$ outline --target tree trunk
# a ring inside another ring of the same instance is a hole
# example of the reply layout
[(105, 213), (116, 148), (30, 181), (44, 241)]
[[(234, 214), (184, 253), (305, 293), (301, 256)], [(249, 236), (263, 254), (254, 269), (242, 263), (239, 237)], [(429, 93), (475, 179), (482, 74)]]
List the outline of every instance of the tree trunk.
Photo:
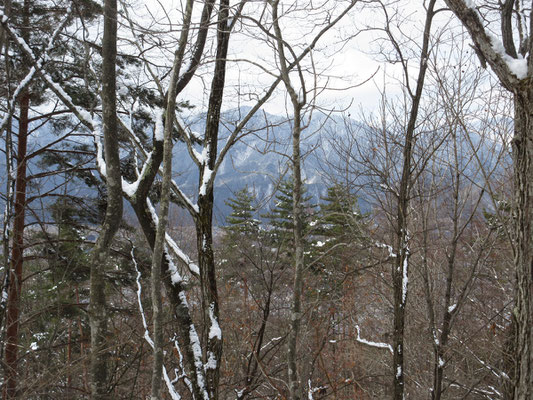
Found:
[[(11, 214), (13, 202), (14, 184), (13, 179), (11, 175), (12, 171), (12, 118), (9, 118), (5, 131), (5, 145), (4, 149), (5, 153), (6, 171), (7, 175), (6, 179), (5, 206), (3, 222), (2, 238), (3, 244), (2, 248), (3, 252), (3, 256), (4, 268), (0, 283), (0, 355), (4, 353), (4, 335), (6, 326), (5, 321), (7, 305), (9, 274), (10, 256), (9, 227), (12, 214)], [(9, 42), (7, 39), (7, 33), (0, 26), (0, 56), (3, 51), (6, 61), (9, 57)], [(4, 14), (9, 17), (11, 10), (11, 1), (4, 1)], [(11, 75), (11, 70), (6, 62), (6, 78)]]
[(228, 23), (229, 19), (229, 0), (220, 0), (220, 7), (217, 25), (217, 45), (215, 66), (213, 79), (211, 86), (205, 134), (204, 147), (207, 151), (208, 159), (201, 165), (200, 173), (198, 204), (199, 212), (196, 221), (197, 244), (204, 317), (206, 329), (204, 329), (204, 356), (206, 363), (206, 371), (207, 389), (211, 400), (217, 400), (220, 375), (220, 365), (223, 346), (222, 335), (219, 324), (219, 304), (215, 263), (212, 241), (212, 221), (214, 196), (213, 189), (217, 150), (220, 116), (225, 83), (226, 63), (230, 34)]
[(107, 341), (107, 319), (105, 289), (105, 267), (112, 240), (118, 229), (122, 216), (122, 195), (121, 178), (117, 131), (116, 104), (116, 53), (117, 31), (117, 9), (116, 0), (106, 0), (104, 4), (104, 32), (102, 50), (103, 61), (102, 70), (102, 94), (103, 126), (105, 150), (107, 201), (105, 219), (99, 236), (92, 254), (92, 263), (90, 269), (90, 304), (89, 313), (91, 333), (91, 357), (90, 361), (91, 389), (91, 400), (97, 400), (108, 399), (107, 388), (107, 361), (109, 349)]
[(435, 4), (435, 0), (431, 0), (428, 5), (424, 29), (423, 43), (419, 63), (420, 67), (416, 83), (416, 92), (410, 96), (412, 103), (409, 112), (409, 119), (406, 129), (403, 153), (403, 162), (399, 193), (398, 195), (396, 237), (395, 249), (397, 254), (392, 272), (394, 297), (393, 348), (393, 400), (403, 400), (405, 396), (404, 343), (405, 313), (408, 291), (408, 274), (410, 251), (409, 247), (408, 220), (408, 211), (411, 198), (410, 190), (413, 184), (412, 158), (415, 132), (420, 103), (422, 96), (430, 51), (430, 36)]
[[(161, 272), (170, 303), (171, 303), (176, 319), (177, 336), (185, 359), (184, 366), (186, 376), (190, 379), (192, 387), (192, 396), (196, 399), (205, 399), (203, 382), (205, 382), (205, 374), (203, 369), (198, 370), (194, 363), (195, 359), (191, 343), (190, 328), (193, 324), (189, 308), (186, 302), (185, 290), (181, 282), (172, 282), (171, 274), (169, 274), (169, 266), (165, 252), (161, 258)], [(139, 196), (131, 202), (144, 234), (150, 247), (154, 249), (155, 245), (156, 229), (147, 207), (145, 197)]]
[(393, 307), (394, 312), (393, 329), (393, 371), (394, 375), (393, 386), (393, 396), (394, 400), (404, 400), (404, 341), (405, 319), (405, 309), (407, 297), (408, 277), (408, 264), (409, 254), (406, 231), (407, 227), (407, 222), (406, 218), (402, 218), (398, 214), (398, 223), (399, 229), (397, 247), (399, 250), (392, 272), (393, 280), (394, 300)]
[(532, 332), (533, 318), (532, 314), (533, 298), (533, 180), (533, 88), (529, 87), (515, 93), (515, 133), (512, 143), (514, 166), (514, 259), (516, 269), (516, 286), (514, 316), (517, 331), (515, 341), (514, 400), (528, 400), (533, 398), (533, 343)]
[[(6, 280), (7, 288), (5, 352), (5, 378), (3, 392), (3, 399), (13, 399), (17, 397), (18, 374), (18, 357), (20, 314), (20, 301), (22, 282), (25, 219), (27, 174), (27, 145), (29, 130), (29, 120), (30, 94), (28, 88), (20, 94), (19, 101), (20, 111), (18, 125), (17, 164), (15, 182), (13, 232), (10, 267)], [(31, 1), (25, 0), (23, 21), (29, 27), (29, 17)], [(22, 29), (22, 37), (29, 43), (29, 29)], [(11, 6), (7, 2), (6, 7)], [(7, 55), (7, 43), (6, 45), (6, 57)]]
[(213, 400), (218, 398), (218, 384), (220, 376), (219, 370), (222, 351), (222, 338), (218, 329), (219, 313), (219, 305), (214, 256), (212, 244), (212, 220), (213, 194), (212, 189), (199, 201), (199, 217), (196, 223), (197, 235), (197, 240), (200, 274), (200, 279), (202, 290), (203, 308), (205, 324), (204, 335), (204, 357), (206, 361), (206, 374), (208, 393)]
[(26, 159), (28, 128), (28, 116), (30, 97), (28, 92), (24, 91), (19, 99), (20, 110), (18, 134), (17, 163), (15, 186), (14, 220), (13, 231), (12, 256), (10, 265), (7, 308), (5, 360), (5, 379), (3, 395), (5, 399), (15, 399), (17, 395), (17, 363), (18, 359), (17, 352), (19, 344), (19, 334), (20, 300), (22, 280), (25, 218), (26, 196)]
[(302, 188), (300, 142), (302, 129), (302, 110), (306, 102), (306, 89), (300, 63), (296, 63), (300, 79), (302, 98), (301, 101), (291, 81), (289, 73), (288, 62), (285, 52), (285, 46), (290, 47), (284, 42), (279, 22), (278, 12), (279, 0), (275, 0), (271, 5), (272, 9), (273, 23), (281, 75), (286, 90), (290, 98), (293, 112), (292, 145), (291, 163), (293, 184), (293, 194), (292, 198), (294, 253), (293, 265), (294, 271), (293, 289), (291, 307), (291, 318), (289, 328), (287, 356), (288, 360), (288, 376), (289, 400), (301, 400), (303, 393), (302, 386), (297, 364), (298, 352), (298, 340), (302, 316), (301, 305), (301, 299), (303, 284), (304, 261), (303, 242), (302, 199), (301, 201)]
[(294, 109), (294, 125), (292, 135), (292, 163), (294, 187), (293, 188), (293, 225), (294, 247), (294, 271), (293, 294), (291, 309), (291, 314), (290, 329), (288, 341), (288, 365), (290, 400), (300, 400), (302, 395), (302, 386), (297, 367), (297, 358), (298, 354), (297, 347), (302, 316), (301, 303), (301, 299), (303, 284), (304, 257), (303, 240), (302, 202), (301, 200), (302, 188), (301, 165), (300, 147), (301, 125), (301, 104), (295, 104)]
[[(160, 206), (160, 212), (155, 241), (152, 260), (151, 281), (151, 292), (153, 316), (153, 324), (154, 346), (153, 352), (154, 356), (151, 387), (151, 394), (152, 400), (156, 400), (160, 399), (163, 364), (164, 360), (163, 349), (163, 324), (161, 282), (161, 273), (162, 259), (164, 252), (166, 229), (170, 204), (170, 196), (172, 173), (172, 150), (173, 146), (172, 135), (174, 123), (174, 118), (176, 110), (176, 85), (179, 75), (182, 54), (177, 50), (174, 60), (166, 103), (163, 154), (163, 173)], [(162, 115), (159, 123), (163, 123)]]
[[(163, 353), (163, 323), (161, 283), (161, 261), (164, 253), (165, 237), (169, 206), (170, 202), (170, 184), (172, 149), (172, 140), (169, 133), (167, 141), (167, 128), (165, 128), (164, 153), (164, 158), (163, 167), (164, 171), (161, 194), (159, 221), (157, 228), (155, 243), (152, 256), (151, 281), (152, 316), (153, 330), (153, 360), (151, 390), (151, 400), (159, 400), (161, 392), (162, 370), (164, 360)], [(172, 127), (172, 119), (166, 123)], [(170, 152), (170, 156), (166, 153)]]

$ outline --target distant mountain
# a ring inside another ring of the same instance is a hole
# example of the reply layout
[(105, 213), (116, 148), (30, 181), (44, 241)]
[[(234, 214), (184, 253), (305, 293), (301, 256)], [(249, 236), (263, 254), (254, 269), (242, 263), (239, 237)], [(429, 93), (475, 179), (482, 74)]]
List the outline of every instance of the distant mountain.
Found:
[[(230, 211), (224, 202), (234, 193), (247, 185), (256, 195), (258, 199), (267, 202), (273, 195), (277, 184), (282, 178), (290, 176), (291, 135), (292, 121), (280, 116), (259, 112), (247, 124), (244, 137), (232, 147), (221, 165), (215, 180), (215, 211), (220, 220)], [(303, 173), (308, 192), (316, 203), (321, 196), (326, 194), (326, 185), (323, 178), (328, 166), (323, 162), (325, 156), (330, 162), (336, 156), (327, 141), (323, 139), (324, 133), (344, 135), (344, 123), (341, 117), (327, 117), (317, 114), (303, 133), (302, 152), (305, 156), (304, 160)], [(177, 144), (174, 150), (173, 172), (177, 175), (176, 180), (183, 187), (185, 192), (193, 197), (198, 184), (198, 172), (196, 166), (192, 163), (184, 144)], [(248, 112), (249, 108), (240, 108), (223, 113), (222, 118), (223, 122), (220, 134), (219, 151), (224, 145), (230, 129)], [(198, 115), (188, 121), (193, 132), (203, 132), (205, 115)], [(320, 147), (320, 157), (310, 153), (312, 150)]]
[[(260, 111), (248, 122), (243, 136), (232, 148), (221, 165), (215, 180), (215, 221), (222, 223), (230, 208), (224, 203), (234, 193), (246, 186), (253, 190), (259, 201), (268, 207), (280, 180), (290, 175), (291, 131), (291, 120), (285, 117)], [(353, 120), (346, 119), (339, 115), (326, 116), (317, 112), (303, 134), (301, 148), (304, 155), (303, 173), (308, 194), (312, 197), (313, 202), (318, 203), (320, 197), (326, 194), (327, 186), (332, 184), (332, 165), (339, 165), (338, 151), (349, 138), (346, 127), (347, 123), (358, 137), (359, 146), (368, 147), (367, 138), (368, 126)], [(174, 148), (173, 170), (175, 179), (185, 192), (195, 200), (197, 195), (198, 179), (198, 171), (191, 159), (184, 143), (178, 142)], [(479, 161), (488, 169), (494, 168), (495, 162), (494, 154), (502, 148), (497, 140), (483, 140), (473, 132), (470, 137), (474, 146), (478, 148)], [(220, 135), (219, 150), (223, 147), (230, 131), (248, 112), (250, 108), (244, 107), (223, 112)], [(483, 179), (477, 162), (471, 156), (471, 145), (464, 140), (459, 145), (459, 158), (464, 164), (464, 170), (473, 181)], [(64, 174), (42, 178), (29, 184), (29, 196), (61, 190)], [(43, 127), (31, 134), (29, 143), (30, 151), (57, 140), (57, 136), (51, 133), (47, 127)], [(433, 171), (442, 170), (444, 174), (447, 167), (443, 161), (450, 160), (449, 148), (438, 150), (435, 154), (435, 163), (429, 165)], [(79, 196), (95, 196), (94, 189), (89, 188), (81, 182), (70, 182), (68, 188), (69, 194), (75, 194)], [(198, 114), (191, 117), (186, 121), (194, 132), (203, 132), (206, 114)], [(58, 197), (50, 196), (34, 205), (38, 211), (28, 214), (29, 220), (34, 220), (36, 214), (46, 215), (47, 205)], [(29, 169), (31, 174), (38, 174), (41, 169), (38, 158), (30, 159)], [(360, 207), (364, 212), (370, 210), (369, 199), (361, 194)], [(90, 136), (75, 138), (82, 143), (93, 142)], [(0, 153), (0, 169), (5, 170), (5, 156)], [(0, 176), (0, 184), (5, 192), (5, 179)], [(365, 184), (364, 178), (360, 178), (359, 184)], [(0, 206), (3, 210), (3, 200), (0, 196)]]

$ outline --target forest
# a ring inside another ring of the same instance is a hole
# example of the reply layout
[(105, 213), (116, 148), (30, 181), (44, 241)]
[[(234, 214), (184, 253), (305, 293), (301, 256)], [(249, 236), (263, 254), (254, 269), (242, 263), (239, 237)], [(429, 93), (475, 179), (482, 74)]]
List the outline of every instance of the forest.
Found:
[(426, 399), (533, 400), (533, 93), (533, 2), (516, 0), (0, 0), (0, 180), (1, 238), (0, 261), (0, 383), (2, 399), (89, 399), (212, 400)]

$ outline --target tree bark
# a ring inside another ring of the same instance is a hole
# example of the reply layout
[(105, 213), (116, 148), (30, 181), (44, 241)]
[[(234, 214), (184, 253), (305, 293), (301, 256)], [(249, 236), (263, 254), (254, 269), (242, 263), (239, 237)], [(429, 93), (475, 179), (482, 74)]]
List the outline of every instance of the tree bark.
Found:
[[(5, 378), (3, 392), (3, 399), (13, 399), (17, 398), (18, 374), (18, 358), (20, 315), (20, 302), (23, 274), (23, 258), (26, 202), (27, 170), (27, 145), (29, 130), (29, 119), (30, 95), (29, 89), (25, 89), (20, 95), (19, 100), (20, 111), (18, 125), (17, 164), (15, 182), (15, 196), (13, 209), (14, 213), (13, 224), (13, 235), (11, 252), (10, 269), (7, 276), (7, 291), (5, 353)], [(29, 27), (31, 1), (25, 0), (23, 7), (23, 19), (25, 26)], [(23, 28), (21, 34), (25, 41), (29, 43), (30, 33), (28, 28)], [(6, 40), (6, 57), (8, 47)], [(5, 7), (10, 7), (9, 1)], [(23, 67), (26, 71), (28, 68)]]
[(515, 307), (513, 315), (516, 322), (514, 384), (514, 400), (525, 400), (533, 398), (533, 315), (533, 192), (533, 87), (529, 87), (515, 94), (515, 131), (512, 143), (514, 166), (514, 260), (516, 272)]
[(107, 319), (105, 289), (105, 267), (112, 240), (118, 229), (122, 216), (122, 194), (116, 111), (116, 79), (117, 7), (116, 0), (105, 0), (104, 7), (104, 32), (102, 50), (103, 61), (102, 70), (102, 98), (104, 145), (106, 170), (107, 206), (103, 226), (92, 253), (92, 261), (90, 269), (90, 302), (89, 313), (91, 333), (90, 384), (92, 400), (100, 400), (110, 398), (107, 392), (107, 361), (109, 349), (107, 338)]
[(393, 328), (393, 400), (403, 400), (405, 396), (404, 336), (406, 307), (408, 291), (408, 272), (410, 251), (409, 247), (408, 220), (408, 211), (411, 197), (410, 190), (413, 184), (412, 172), (412, 157), (414, 142), (414, 136), (427, 68), (427, 64), (430, 51), (430, 35), (434, 12), (435, 0), (431, 0), (427, 7), (422, 49), (420, 56), (420, 67), (417, 79), (415, 92), (411, 96), (412, 103), (409, 112), (409, 119), (406, 129), (403, 152), (403, 162), (396, 216), (397, 220), (395, 249), (396, 255), (392, 273), (394, 297), (393, 308), (394, 315)]
[(213, 188), (215, 169), (217, 158), (217, 148), (221, 108), (225, 83), (227, 55), (230, 35), (229, 24), (229, 0), (221, 0), (217, 26), (217, 46), (214, 76), (211, 85), (205, 133), (204, 147), (207, 151), (207, 160), (201, 165), (198, 202), (199, 212), (196, 223), (198, 257), (202, 295), (204, 319), (207, 329), (204, 329), (204, 357), (206, 364), (206, 377), (209, 396), (214, 400), (218, 399), (218, 390), (220, 375), (220, 367), (223, 345), (221, 331), (219, 325), (219, 304), (215, 263), (213, 248), (212, 222), (214, 197)]
[(304, 265), (303, 232), (302, 191), (301, 158), (300, 150), (302, 127), (302, 110), (306, 102), (306, 89), (300, 63), (295, 63), (299, 74), (302, 95), (300, 99), (291, 81), (289, 73), (288, 60), (285, 53), (285, 44), (279, 24), (278, 9), (279, 1), (275, 0), (272, 4), (272, 11), (274, 31), (276, 36), (277, 54), (279, 61), (282, 79), (291, 101), (293, 114), (292, 143), (291, 165), (293, 184), (293, 197), (292, 202), (293, 222), (294, 256), (293, 262), (294, 274), (288, 344), (288, 376), (289, 400), (300, 400), (303, 396), (303, 388), (298, 368), (298, 341), (302, 317), (302, 298)]
[[(154, 354), (151, 388), (151, 392), (152, 400), (158, 400), (161, 395), (162, 369), (163, 367), (163, 324), (161, 282), (161, 274), (162, 258), (164, 254), (165, 238), (170, 202), (170, 196), (172, 173), (172, 150), (173, 146), (172, 137), (176, 107), (176, 93), (177, 87), (176, 83), (179, 76), (180, 66), (182, 59), (184, 46), (181, 46), (176, 52), (172, 70), (166, 102), (163, 154), (163, 172), (159, 219), (153, 252), (151, 276), (151, 292), (153, 316)], [(162, 116), (160, 123), (163, 123)]]
[[(5, 132), (5, 147), (4, 147), (6, 167), (6, 183), (5, 202), (6, 204), (4, 212), (2, 235), (3, 247), (2, 245), (3, 254), (4, 270), (0, 279), (0, 355), (4, 353), (4, 337), (6, 325), (7, 294), (9, 278), (10, 253), (9, 232), (9, 228), (13, 203), (14, 183), (11, 175), (12, 171), (12, 118), (9, 118), (6, 125)], [(4, 53), (5, 59), (9, 60), (9, 43), (7, 34), (2, 26), (0, 28), (0, 54)], [(4, 1), (4, 14), (9, 17), (11, 10), (11, 1)], [(9, 62), (6, 62), (6, 76), (8, 81), (12, 71), (9, 67)]]
[(5, 379), (3, 395), (5, 399), (15, 399), (17, 395), (18, 376), (17, 372), (19, 337), (20, 300), (22, 281), (24, 238), (26, 199), (26, 174), (27, 164), (26, 159), (28, 132), (28, 115), (30, 100), (30, 96), (27, 90), (21, 94), (19, 102), (20, 109), (18, 135), (17, 156), (17, 164), (15, 184), (15, 195), (12, 252), (9, 275), (8, 298), (7, 302), (6, 319), (5, 374)]
[[(512, 148), (514, 168), (513, 219), (513, 235), (512, 242), (516, 272), (515, 297), (515, 306), (513, 312), (513, 322), (516, 326), (511, 330), (515, 334), (513, 351), (514, 359), (514, 370), (509, 372), (515, 383), (506, 389), (505, 398), (517, 400), (531, 399), (533, 395), (533, 340), (532, 336), (533, 312), (532, 308), (533, 304), (533, 221), (533, 116), (532, 112), (533, 100), (533, 84), (531, 80), (533, 76), (533, 40), (528, 40), (527, 73), (525, 77), (519, 76), (509, 67), (506, 56), (515, 60), (512, 25), (509, 21), (508, 0), (502, 7), (501, 24), (503, 43), (507, 54), (502, 55), (495, 48), (492, 37), (487, 33), (484, 24), (476, 10), (466, 4), (464, 0), (444, 0), (467, 29), (478, 50), (484, 57), (505, 88), (514, 94), (515, 115), (514, 120), (514, 137), (512, 141)], [(529, 15), (530, 25), (533, 24), (532, 10)]]
[(302, 386), (297, 367), (297, 362), (298, 354), (297, 347), (302, 315), (301, 299), (303, 287), (304, 255), (303, 242), (302, 202), (301, 198), (302, 192), (301, 162), (300, 149), (301, 125), (301, 104), (297, 104), (294, 108), (294, 125), (292, 135), (292, 165), (294, 186), (293, 191), (293, 225), (294, 247), (294, 271), (293, 294), (291, 309), (290, 331), (288, 341), (288, 359), (289, 387), (290, 399), (295, 400), (301, 399)]

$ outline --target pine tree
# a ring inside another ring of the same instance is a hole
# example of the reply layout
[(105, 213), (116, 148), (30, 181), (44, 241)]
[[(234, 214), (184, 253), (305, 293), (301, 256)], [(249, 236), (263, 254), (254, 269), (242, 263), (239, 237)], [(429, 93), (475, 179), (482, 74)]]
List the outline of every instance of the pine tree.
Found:
[[(289, 178), (280, 183), (275, 199), (274, 206), (269, 213), (262, 215), (268, 220), (274, 231), (285, 232), (292, 232), (293, 220), (292, 201), (293, 183), (291, 179)], [(304, 185), (304, 191), (302, 201), (304, 205), (304, 225), (308, 226), (315, 212), (316, 205), (311, 203), (312, 196), (306, 195), (307, 189)]]
[[(29, 197), (31, 185), (40, 175), (28, 175), (30, 162), (41, 154), (40, 150), (33, 151), (32, 133), (36, 132), (36, 127), (48, 125), (56, 112), (30, 117), (30, 110), (50, 100), (42, 82), (36, 79), (30, 79), (30, 70), (31, 64), (14, 40), (2, 29), (0, 44), (0, 52), (3, 56), (0, 64), (1, 108), (5, 113), (2, 119), (8, 122), (1, 127), (6, 129), (6, 161), (8, 165), (8, 187), (14, 170), (14, 195), (8, 193), (6, 201), (13, 214), (6, 217), (13, 219), (11, 249), (4, 245), (5, 258), (9, 252), (12, 256), (7, 262), (10, 266), (8, 274), (5, 332), (5, 373), (3, 395), (6, 399), (17, 398), (18, 374), (18, 352), (20, 332), (20, 307), (22, 291), (26, 220), (31, 201), (40, 196)], [(68, 37), (63, 41), (52, 33), (60, 24), (72, 22), (72, 19), (65, 20), (65, 14), (71, 3), (66, 1), (54, 3), (46, 1), (26, 0), (5, 2), (3, 10), (2, 24), (10, 27), (14, 34), (24, 40), (31, 51), (39, 58), (47, 51), (46, 60), (57, 59), (71, 49)], [(79, 17), (86, 19), (94, 16), (100, 6), (89, 0), (76, 3)], [(65, 81), (79, 81), (79, 76), (71, 76)], [(15, 89), (21, 90), (14, 99)], [(71, 60), (64, 65), (74, 65)], [(9, 160), (11, 154), (16, 162)], [(44, 69), (48, 68), (48, 63), (44, 63)]]
[[(274, 200), (274, 205), (269, 212), (261, 216), (267, 219), (270, 226), (269, 234), (269, 238), (272, 244), (281, 248), (283, 253), (286, 253), (288, 263), (292, 256), (293, 240), (293, 197), (292, 199), (293, 183), (290, 178), (281, 182)], [(311, 256), (309, 235), (312, 229), (311, 222), (315, 213), (315, 205), (310, 202), (312, 197), (306, 194), (306, 188), (304, 185), (303, 190), (302, 201), (304, 213), (303, 218), (305, 252), (307, 256)]]
[(315, 272), (324, 274), (323, 290), (336, 290), (338, 284), (344, 280), (346, 275), (355, 272), (365, 264), (366, 254), (365, 250), (366, 245), (365, 232), (366, 227), (365, 216), (359, 211), (357, 197), (349, 192), (346, 187), (336, 184), (328, 188), (327, 193), (321, 200), (320, 209), (315, 218), (311, 223), (312, 242), (307, 256), (312, 263), (311, 267)]
[(260, 221), (259, 221), (253, 217), (257, 214), (257, 208), (254, 204), (255, 200), (255, 196), (251, 194), (247, 185), (243, 189), (235, 193), (235, 197), (229, 199), (224, 203), (232, 209), (231, 213), (226, 218), (226, 223), (227, 225), (225, 229), (230, 235), (243, 236), (249, 235), (256, 236), (259, 230)]
[(319, 222), (316, 227), (315, 234), (324, 237), (323, 245), (320, 246), (324, 252), (340, 244), (347, 245), (362, 241), (364, 236), (364, 218), (359, 209), (357, 201), (357, 197), (350, 193), (346, 188), (341, 185), (335, 184), (327, 189), (327, 195), (320, 199), (324, 202), (320, 205)]

